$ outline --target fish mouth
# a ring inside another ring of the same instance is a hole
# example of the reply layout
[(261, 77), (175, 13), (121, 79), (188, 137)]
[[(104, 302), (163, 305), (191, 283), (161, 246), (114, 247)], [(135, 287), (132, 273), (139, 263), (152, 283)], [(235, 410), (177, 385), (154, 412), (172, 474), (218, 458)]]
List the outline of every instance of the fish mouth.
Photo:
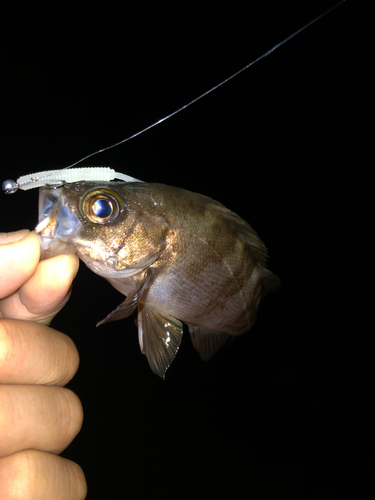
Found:
[(69, 210), (68, 206), (63, 203), (64, 195), (63, 197), (62, 187), (52, 188), (40, 187), (39, 200), (39, 221), (35, 229), (35, 233), (39, 236), (41, 251), (41, 261), (61, 254), (67, 254), (76, 253), (76, 249), (69, 241), (69, 236), (77, 230), (79, 226), (79, 221), (77, 215)]
[(53, 239), (46, 237), (42, 234), (37, 231), (38, 226), (34, 229), (39, 238), (40, 248), (41, 253), (40, 254), (40, 260), (45, 260), (61, 254), (67, 254), (76, 253), (74, 249), (69, 247), (65, 243), (58, 239)]

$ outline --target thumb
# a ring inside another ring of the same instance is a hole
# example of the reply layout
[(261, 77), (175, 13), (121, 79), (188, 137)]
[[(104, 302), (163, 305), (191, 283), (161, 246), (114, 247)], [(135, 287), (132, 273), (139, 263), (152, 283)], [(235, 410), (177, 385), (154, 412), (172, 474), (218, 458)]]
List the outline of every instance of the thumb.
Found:
[(36, 321), (49, 324), (52, 319), (68, 300), (70, 295), (72, 282), (78, 270), (79, 262), (76, 255), (60, 255), (45, 261), (39, 262), (40, 249), (39, 240), (36, 234), (24, 230), (10, 235), (3, 235), (3, 239), (0, 238), (0, 298), (4, 297), (0, 302), (0, 317), (7, 318), (15, 318)]

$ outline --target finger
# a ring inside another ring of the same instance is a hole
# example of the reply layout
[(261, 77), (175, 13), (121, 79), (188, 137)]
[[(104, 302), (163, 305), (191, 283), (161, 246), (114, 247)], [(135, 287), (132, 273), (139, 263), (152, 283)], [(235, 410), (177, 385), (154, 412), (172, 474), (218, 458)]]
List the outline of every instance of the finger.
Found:
[(54, 386), (8, 385), (0, 385), (0, 458), (27, 449), (36, 449), (53, 453), (59, 454), (68, 446), (78, 433), (82, 426), (83, 416), (82, 406), (77, 396), (70, 389)]
[(78, 257), (74, 254), (62, 255), (40, 262), (34, 274), (21, 288), (19, 292), (20, 300), (29, 312), (39, 317), (38, 321), (45, 322), (50, 321), (65, 304), (70, 296), (71, 285), (78, 271), (79, 265)]
[(42, 500), (85, 500), (87, 493), (87, 486), (85, 477), (81, 467), (77, 464), (71, 461), (55, 455), (40, 451), (32, 450), (28, 450), (0, 459), (0, 498), (10, 500), (31, 500), (35, 499)]
[(0, 233), (0, 245), (11, 243), (16, 241), (22, 238), (31, 232), (27, 229), (23, 229), (17, 231), (4, 233)]
[(76, 275), (79, 267), (79, 262), (78, 257), (74, 254), (69, 255), (62, 255), (40, 262), (32, 276), (23, 284), (19, 290), (1, 301), (0, 309), (3, 318), (15, 318), (38, 321), (45, 324), (49, 324), (53, 318), (61, 309), (65, 304), (70, 296), (72, 282)]
[[(39, 240), (36, 234), (27, 230), (23, 230), (15, 233), (10, 233), (2, 234), (0, 241), (0, 299), (5, 297), (14, 292), (28, 279), (32, 276), (38, 264), (40, 256), (40, 247)], [(10, 243), (5, 243), (10, 240)]]
[(68, 336), (44, 325), (18, 320), (0, 320), (0, 383), (7, 384), (37, 384), (64, 385), (70, 381), (77, 371), (79, 364), (79, 356), (76, 346)]

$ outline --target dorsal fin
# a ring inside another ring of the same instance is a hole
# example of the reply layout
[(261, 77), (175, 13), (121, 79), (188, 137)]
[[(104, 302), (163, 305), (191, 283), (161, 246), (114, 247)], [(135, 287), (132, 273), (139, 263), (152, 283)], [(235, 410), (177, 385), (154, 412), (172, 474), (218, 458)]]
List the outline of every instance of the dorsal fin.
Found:
[(280, 284), (280, 279), (267, 268), (267, 263), (268, 255), (266, 247), (256, 232), (248, 223), (235, 213), (231, 211), (215, 200), (211, 200), (211, 209), (228, 222), (228, 226), (236, 232), (236, 236), (242, 238), (243, 242), (249, 247), (251, 255), (255, 258), (259, 265), (262, 278), (262, 294), (265, 295), (277, 289)]

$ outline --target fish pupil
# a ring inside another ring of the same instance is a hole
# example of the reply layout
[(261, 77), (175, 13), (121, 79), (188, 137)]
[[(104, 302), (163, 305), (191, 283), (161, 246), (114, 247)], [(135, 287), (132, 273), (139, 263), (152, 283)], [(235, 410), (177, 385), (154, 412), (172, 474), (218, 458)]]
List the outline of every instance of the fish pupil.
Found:
[(113, 212), (113, 206), (111, 202), (107, 199), (100, 199), (96, 200), (92, 208), (94, 214), (98, 217), (102, 218), (106, 218), (110, 217)]

